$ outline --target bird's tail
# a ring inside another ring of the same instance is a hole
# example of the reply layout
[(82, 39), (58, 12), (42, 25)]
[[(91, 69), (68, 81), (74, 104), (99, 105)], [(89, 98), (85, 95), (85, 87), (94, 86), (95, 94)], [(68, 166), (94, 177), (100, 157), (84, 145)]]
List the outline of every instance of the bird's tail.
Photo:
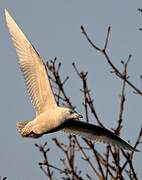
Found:
[(34, 138), (38, 138), (42, 136), (44, 134), (39, 134), (35, 133), (32, 129), (32, 125), (33, 127), (32, 121), (24, 121), (22, 122), (17, 122), (16, 126), (18, 131), (21, 135), (23, 137), (31, 138), (29, 137)]
[(19, 133), (22, 135), (22, 131), (23, 129), (29, 121), (25, 121), (23, 122), (18, 122), (16, 123), (16, 127)]

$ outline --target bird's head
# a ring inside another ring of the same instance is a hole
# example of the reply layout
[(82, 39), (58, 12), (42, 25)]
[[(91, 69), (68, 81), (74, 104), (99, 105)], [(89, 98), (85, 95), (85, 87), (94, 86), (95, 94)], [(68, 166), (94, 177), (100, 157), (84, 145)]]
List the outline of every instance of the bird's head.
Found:
[(83, 116), (77, 113), (77, 112), (70, 108), (63, 108), (62, 111), (63, 109), (64, 119), (77, 119), (78, 120), (83, 117)]

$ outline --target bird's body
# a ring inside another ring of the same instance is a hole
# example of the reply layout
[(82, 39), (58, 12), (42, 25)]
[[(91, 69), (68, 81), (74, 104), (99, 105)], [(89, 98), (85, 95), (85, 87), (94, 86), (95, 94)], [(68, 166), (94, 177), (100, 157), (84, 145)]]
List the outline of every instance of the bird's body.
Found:
[[(35, 117), (32, 121), (20, 122), (17, 123), (17, 127), (21, 133), (22, 136), (25, 137), (31, 137), (36, 138), (43, 135), (44, 134), (48, 134), (46, 133), (50, 132), (60, 126), (61, 126), (68, 117), (66, 119), (65, 115), (67, 115), (63, 112), (70, 110), (68, 108), (64, 108), (60, 107), (57, 106), (57, 107), (44, 112), (39, 114), (39, 115)], [(76, 113), (76, 118), (74, 114), (74, 116), (73, 119), (81, 117), (81, 116)]]
[(33, 46), (28, 40), (22, 31), (18, 26), (10, 15), (7, 10), (5, 10), (6, 22), (14, 44), (19, 60), (20, 68), (23, 73), (28, 92), (31, 98), (31, 101), (36, 111), (36, 116), (33, 120), (29, 121), (19, 122), (17, 123), (17, 127), (22, 137), (29, 137), (36, 138), (40, 137), (45, 134), (46, 134), (60, 130), (82, 136), (91, 140), (101, 141), (118, 147), (133, 151), (138, 151), (130, 145), (112, 132), (105, 128), (100, 127), (95, 125), (86, 123), (79, 120), (82, 116), (72, 110), (72, 109), (64, 107), (59, 107), (56, 102), (48, 77), (48, 73), (45, 65), (42, 59), (36, 50)]
[[(27, 122), (26, 126), (25, 123), (23, 127), (24, 128), (20, 128), (20, 132), (22, 132), (22, 136), (24, 137), (25, 135), (25, 137), (30, 135), (32, 137), (36, 136), (36, 134), (41, 134), (41, 135), (49, 131), (50, 131), (55, 128), (61, 124), (62, 120), (60, 117), (61, 117), (61, 115), (60, 111), (54, 111), (54, 109), (51, 111), (46, 111), (42, 113), (37, 116), (31, 121)], [(19, 124), (18, 122), (17, 126), (18, 128), (21, 123)], [(34, 136), (31, 134), (34, 133)], [(54, 113), (54, 117), (53, 115)], [(58, 122), (57, 120), (58, 118)]]

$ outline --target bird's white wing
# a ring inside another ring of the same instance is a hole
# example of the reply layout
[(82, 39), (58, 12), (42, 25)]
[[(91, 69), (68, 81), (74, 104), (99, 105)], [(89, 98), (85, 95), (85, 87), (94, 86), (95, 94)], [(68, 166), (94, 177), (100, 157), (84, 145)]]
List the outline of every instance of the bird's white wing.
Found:
[(77, 135), (79, 135), (83, 137), (91, 140), (98, 141), (112, 145), (115, 147), (121, 148), (132, 151), (139, 151), (137, 150), (122, 139), (109, 130), (105, 128), (101, 127), (91, 124), (80, 121), (74, 120), (67, 120), (64, 122), (63, 131)]
[(35, 49), (30, 42), (29, 42), (24, 34), (10, 15), (6, 9), (5, 11), (5, 15), (8, 28), (10, 33), (19, 58), (19, 62), (21, 70), (23, 73), (27, 88), (29, 94), (31, 98), (32, 103), (35, 109), (37, 114), (38, 114), (44, 111), (45, 107), (47, 108), (45, 109), (49, 109), (56, 105), (55, 99), (52, 91), (48, 77), (48, 73), (47, 72), (46, 67), (41, 58)]

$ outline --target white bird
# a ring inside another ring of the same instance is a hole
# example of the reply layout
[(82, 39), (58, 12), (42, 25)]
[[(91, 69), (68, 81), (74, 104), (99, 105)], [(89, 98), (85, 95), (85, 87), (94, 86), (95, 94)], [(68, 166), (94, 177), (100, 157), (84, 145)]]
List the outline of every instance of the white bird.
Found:
[(69, 108), (63, 107), (59, 107), (56, 103), (48, 77), (48, 73), (45, 65), (42, 59), (30, 42), (28, 40), (22, 31), (5, 8), (5, 15), (8, 28), (18, 55), (20, 67), (23, 73), (28, 92), (31, 98), (31, 101), (36, 111), (36, 116), (33, 120), (29, 121), (21, 122), (17, 123), (17, 127), (22, 137), (30, 137), (34, 138), (41, 137), (42, 135), (61, 130), (90, 139), (91, 140), (99, 141), (110, 144), (116, 147), (123, 148), (127, 150), (134, 151), (138, 151), (122, 139), (109, 130), (105, 128), (101, 127), (95, 125), (80, 121), (79, 120), (82, 116), (77, 113)]

